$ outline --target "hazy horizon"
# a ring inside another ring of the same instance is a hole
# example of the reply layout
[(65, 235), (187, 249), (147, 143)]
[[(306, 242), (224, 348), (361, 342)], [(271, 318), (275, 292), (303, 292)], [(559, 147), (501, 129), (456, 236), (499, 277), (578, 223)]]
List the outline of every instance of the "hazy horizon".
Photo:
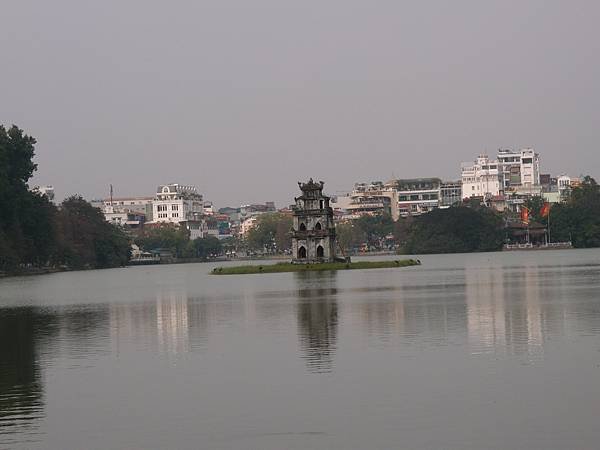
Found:
[(19, 1), (3, 5), (0, 125), (15, 124), (37, 139), (36, 160), (40, 168), (30, 184), (53, 184), (58, 198), (77, 193), (89, 198), (106, 197), (112, 183), (116, 196), (153, 195), (157, 185), (172, 182), (196, 185), (201, 193), (219, 207), (275, 200), (278, 207), (287, 206), (298, 192), (296, 182), (310, 178), (324, 180), (327, 194), (350, 190), (355, 182), (434, 176), (449, 180), (460, 179), (460, 162), (473, 160), (482, 151), (492, 155), (500, 148), (533, 147), (541, 156), (542, 173), (600, 176), (598, 58), (600, 3), (589, 1), (415, 2), (365, 1), (287, 2), (282, 0), (141, 2), (109, 0), (98, 4), (59, 0), (52, 2)]

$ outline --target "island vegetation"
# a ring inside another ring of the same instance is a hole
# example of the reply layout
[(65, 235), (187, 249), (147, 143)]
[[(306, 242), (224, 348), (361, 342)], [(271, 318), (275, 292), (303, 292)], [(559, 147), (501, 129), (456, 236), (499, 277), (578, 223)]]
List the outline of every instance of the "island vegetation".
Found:
[(368, 269), (395, 268), (406, 267), (420, 265), (419, 260), (409, 259), (399, 260), (344, 262), (331, 262), (304, 264), (283, 263), (260, 265), (249, 265), (213, 268), (212, 274), (219, 275), (229, 275), (252, 274), (271, 273), (294, 272), (345, 270)]

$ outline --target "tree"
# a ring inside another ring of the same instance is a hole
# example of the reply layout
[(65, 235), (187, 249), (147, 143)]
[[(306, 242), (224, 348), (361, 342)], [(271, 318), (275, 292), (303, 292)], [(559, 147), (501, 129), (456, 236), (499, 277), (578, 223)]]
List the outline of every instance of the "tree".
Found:
[(266, 213), (258, 216), (255, 226), (249, 231), (246, 240), (249, 248), (260, 251), (265, 249), (279, 252), (291, 249), (291, 239), (292, 219), (290, 216), (280, 213)]
[(355, 220), (355, 226), (364, 234), (366, 242), (370, 247), (381, 248), (384, 240), (387, 235), (391, 234), (394, 228), (394, 222), (389, 214), (379, 214), (375, 215), (365, 215)]
[(474, 209), (466, 207), (453, 207), (446, 209), (437, 209), (414, 219), (414, 223), (410, 230), (404, 251), (413, 254), (474, 252), (500, 250), (503, 243), (503, 220), (498, 214), (488, 209)]
[(588, 176), (584, 177), (580, 186), (573, 188), (571, 195), (567, 203), (555, 205), (550, 210), (550, 225), (551, 237), (554, 242), (561, 241), (571, 241), (575, 247), (581, 248), (590, 247), (600, 247), (600, 188), (594, 178)]
[(72, 196), (62, 202), (59, 212), (57, 223), (59, 231), (59, 249), (56, 260), (73, 268), (100, 268), (113, 267), (126, 264), (130, 256), (130, 241), (120, 228), (105, 221), (104, 217), (100, 210), (96, 208), (79, 196)]
[(188, 254), (192, 257), (206, 259), (212, 256), (216, 256), (222, 253), (222, 247), (221, 243), (219, 239), (213, 236), (208, 236), (205, 238), (200, 238), (193, 240), (189, 242), (189, 250)]
[(530, 221), (541, 223), (547, 220), (541, 216), (542, 209), (545, 203), (544, 199), (540, 196), (532, 196), (525, 202), (525, 206), (528, 208)]
[(338, 224), (336, 227), (337, 242), (344, 252), (351, 252), (360, 247), (362, 243), (366, 242), (366, 236), (363, 230), (353, 221), (348, 221)]
[(184, 256), (186, 250), (189, 242), (189, 232), (186, 228), (179, 226), (175, 226), (171, 224), (164, 224), (157, 227), (147, 228), (135, 239), (135, 243), (141, 248), (147, 251), (151, 251), (159, 249), (166, 249), (170, 250), (172, 254), (178, 257)]
[(0, 270), (11, 270), (21, 266), (30, 264), (39, 265), (47, 263), (50, 257), (55, 240), (53, 224), (55, 208), (46, 198), (30, 191), (27, 184), (37, 166), (33, 163), (35, 139), (25, 134), (19, 128), (13, 125), (9, 130), (0, 125), (0, 212)]

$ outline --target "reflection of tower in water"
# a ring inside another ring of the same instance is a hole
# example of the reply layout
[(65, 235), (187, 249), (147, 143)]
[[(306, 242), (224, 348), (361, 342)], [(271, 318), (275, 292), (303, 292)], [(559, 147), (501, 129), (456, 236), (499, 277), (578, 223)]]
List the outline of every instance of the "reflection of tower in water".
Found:
[(298, 286), (297, 310), (298, 326), (298, 335), (303, 356), (310, 371), (317, 373), (331, 372), (333, 365), (333, 359), (337, 343), (338, 323), (338, 307), (336, 297), (336, 272), (296, 272), (295, 276)]

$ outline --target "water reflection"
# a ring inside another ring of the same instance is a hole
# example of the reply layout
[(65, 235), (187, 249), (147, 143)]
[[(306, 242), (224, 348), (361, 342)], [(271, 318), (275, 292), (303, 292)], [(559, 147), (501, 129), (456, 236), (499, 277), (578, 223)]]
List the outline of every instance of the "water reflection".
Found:
[(297, 296), (297, 307), (298, 337), (302, 354), (309, 370), (316, 373), (324, 373), (331, 372), (337, 343), (338, 327), (338, 306), (336, 296), (337, 291), (336, 284), (336, 272), (296, 272), (295, 279), (298, 287)]
[(14, 437), (20, 433), (26, 433), (31, 441), (36, 439), (39, 419), (43, 416), (44, 403), (43, 394), (43, 386), (37, 348), (37, 342), (39, 334), (37, 327), (42, 323), (30, 307), (11, 311), (0, 311), (0, 444), (11, 444), (21, 440)]

